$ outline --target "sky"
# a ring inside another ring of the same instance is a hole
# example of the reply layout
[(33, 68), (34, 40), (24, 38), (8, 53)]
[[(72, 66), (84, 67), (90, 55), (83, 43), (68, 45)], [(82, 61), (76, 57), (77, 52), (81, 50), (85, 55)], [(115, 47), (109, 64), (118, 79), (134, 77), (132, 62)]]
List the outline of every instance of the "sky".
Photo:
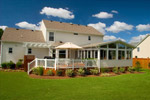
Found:
[(0, 0), (0, 26), (4, 31), (6, 27), (22, 28), (27, 29), (39, 29), (40, 23), (42, 19), (58, 21), (70, 23), (86, 25), (94, 27), (96, 29), (104, 34), (104, 41), (111, 41), (115, 40), (120, 39), (123, 41), (131, 43), (132, 42), (138, 42), (142, 39), (148, 34), (150, 34), (150, 0)]

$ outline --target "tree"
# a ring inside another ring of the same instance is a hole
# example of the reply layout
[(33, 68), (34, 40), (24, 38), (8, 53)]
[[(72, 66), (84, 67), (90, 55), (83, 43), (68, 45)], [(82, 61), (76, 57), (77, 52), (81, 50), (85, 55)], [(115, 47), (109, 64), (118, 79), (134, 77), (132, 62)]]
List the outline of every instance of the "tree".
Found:
[(4, 31), (2, 30), (4, 29), (0, 29), (0, 41)]

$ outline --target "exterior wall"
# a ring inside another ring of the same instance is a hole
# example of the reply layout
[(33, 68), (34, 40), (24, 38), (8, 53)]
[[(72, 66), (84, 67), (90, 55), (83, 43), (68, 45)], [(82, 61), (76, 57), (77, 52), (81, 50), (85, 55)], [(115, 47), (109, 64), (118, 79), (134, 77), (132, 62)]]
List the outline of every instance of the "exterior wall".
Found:
[(46, 28), (44, 22), (43, 24), (43, 19), (41, 23), (40, 29), (42, 32), (45, 40), (46, 42), (46, 36), (47, 38), (46, 34), (47, 36), (46, 32)]
[[(133, 57), (134, 59), (136, 55), (138, 58), (148, 58), (149, 57), (150, 59), (150, 36), (148, 37), (139, 45), (133, 50)], [(137, 49), (139, 46), (140, 50), (138, 53)]]
[[(47, 42), (50, 42), (48, 41), (49, 39), (49, 32), (54, 32), (54, 41), (57, 42), (61, 41), (64, 42), (71, 42), (78, 45), (84, 45), (92, 43), (96, 43), (103, 42), (103, 36), (93, 35), (87, 35), (89, 34), (86, 35), (78, 33), (78, 35), (74, 35), (74, 33), (65, 32), (47, 31)], [(88, 40), (88, 36), (91, 36), (91, 40)]]
[(30, 55), (35, 55), (36, 58), (44, 58), (44, 56), (48, 56), (49, 54), (49, 49), (47, 48), (32, 48), (32, 54)]
[[(12, 61), (16, 63), (19, 59), (23, 59), (24, 58), (25, 50), (25, 46), (24, 48), (22, 43), (15, 43), (3, 42), (2, 49), (2, 57), (1, 58), (2, 62), (7, 62)], [(13, 48), (13, 53), (11, 54), (8, 53), (8, 49), (9, 47)]]
[(132, 59), (128, 60), (100, 60), (100, 66), (103, 67), (123, 67), (132, 66)]

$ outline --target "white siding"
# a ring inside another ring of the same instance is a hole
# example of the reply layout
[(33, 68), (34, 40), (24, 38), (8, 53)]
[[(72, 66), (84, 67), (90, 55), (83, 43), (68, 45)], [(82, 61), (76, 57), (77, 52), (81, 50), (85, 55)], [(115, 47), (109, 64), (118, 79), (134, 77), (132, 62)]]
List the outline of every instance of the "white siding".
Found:
[[(12, 61), (16, 63), (19, 59), (23, 59), (24, 57), (25, 51), (25, 47), (24, 49), (23, 44), (19, 43), (8, 43), (4, 42), (6, 43), (3, 42), (3, 46), (2, 50), (3, 48), (2, 53), (2, 59), (1, 57), (2, 62), (5, 62)], [(11, 54), (8, 53), (8, 50), (10, 47), (13, 48), (13, 53)]]
[(101, 60), (100, 63), (101, 67), (123, 67), (132, 66), (132, 59), (128, 60)]
[[(138, 58), (148, 58), (149, 57), (150, 59), (150, 36), (146, 38), (141, 44), (137, 46), (138, 47), (134, 49), (133, 52), (133, 57), (134, 59), (136, 55)], [(138, 53), (137, 49), (139, 46), (140, 51)]]
[(46, 42), (46, 36), (47, 38), (46, 34), (47, 36), (46, 32), (46, 28), (44, 22), (43, 24), (43, 20), (42, 19), (40, 29), (42, 32), (45, 40)]
[(32, 54), (30, 55), (35, 55), (36, 58), (44, 58), (44, 56), (48, 56), (49, 54), (49, 49), (47, 48), (32, 48)]
[[(74, 35), (74, 33), (63, 32), (49, 31), (47, 33), (47, 43), (49, 39), (49, 32), (54, 32), (54, 41), (57, 42), (61, 41), (64, 42), (71, 42), (78, 45), (84, 45), (92, 43), (98, 43), (103, 41), (103, 37), (102, 36), (94, 35), (90, 35), (86, 34), (85, 36), (85, 34), (81, 34), (79, 33), (78, 35)], [(91, 40), (88, 40), (88, 36), (91, 36)]]

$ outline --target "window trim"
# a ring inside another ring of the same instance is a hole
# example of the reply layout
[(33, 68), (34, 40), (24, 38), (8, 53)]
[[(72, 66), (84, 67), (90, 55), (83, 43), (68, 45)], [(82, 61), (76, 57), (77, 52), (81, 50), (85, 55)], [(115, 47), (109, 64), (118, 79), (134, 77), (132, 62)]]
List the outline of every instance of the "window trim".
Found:
[[(11, 47), (8, 48), (8, 53), (11, 54), (13, 53), (13, 48)], [(10, 51), (12, 51), (10, 52)], [(10, 49), (11, 49), (11, 50)]]
[[(28, 54), (32, 54), (32, 48), (28, 48)], [(29, 53), (29, 51), (30, 51), (30, 52)]]
[[(50, 41), (54, 41), (55, 40), (54, 37), (54, 32), (49, 32), (49, 42)], [(50, 35), (52, 33), (53, 33), (53, 37)], [(53, 40), (50, 39), (50, 38), (54, 38), (53, 39)]]

